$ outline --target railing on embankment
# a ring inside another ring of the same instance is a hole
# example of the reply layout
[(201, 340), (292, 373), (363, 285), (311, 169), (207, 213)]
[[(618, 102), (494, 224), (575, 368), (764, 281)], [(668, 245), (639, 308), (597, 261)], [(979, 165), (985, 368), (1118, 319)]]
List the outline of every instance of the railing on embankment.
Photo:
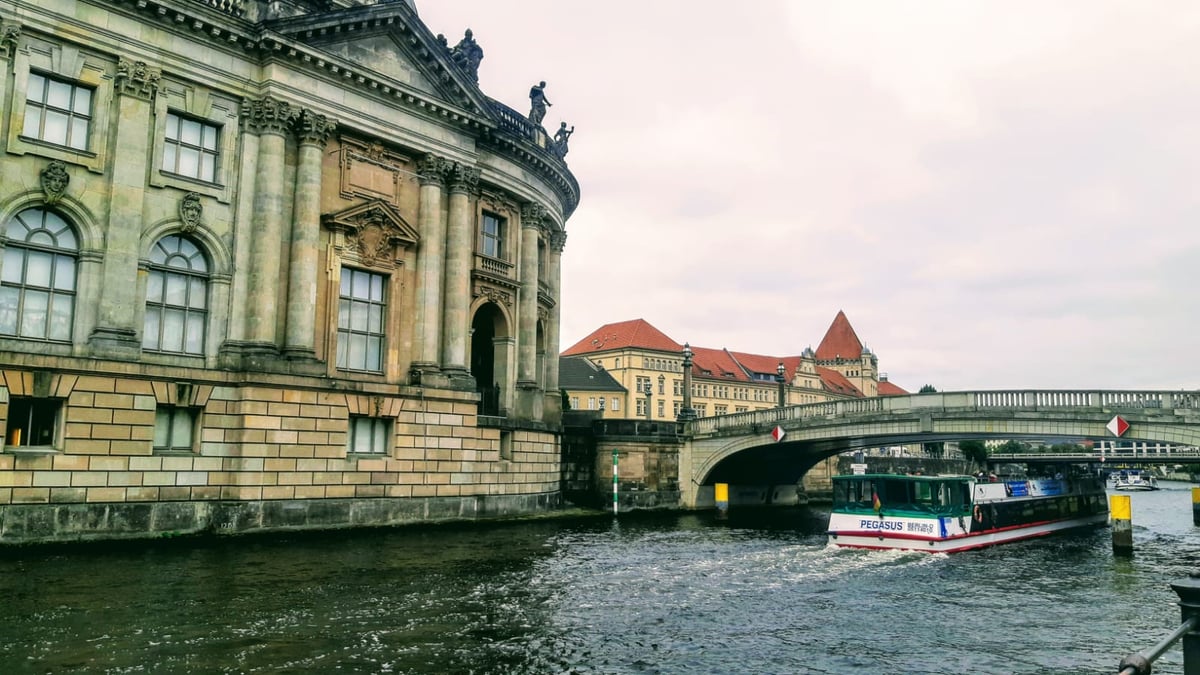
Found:
[(1189, 409), (1200, 410), (1200, 391), (1102, 391), (1028, 390), (1012, 391), (945, 392), (902, 396), (889, 396), (849, 399), (702, 418), (688, 423), (688, 432), (692, 435), (706, 435), (734, 429), (769, 426), (783, 422), (808, 418), (831, 417), (876, 413), (900, 413), (924, 410), (986, 411), (991, 410), (1032, 411), (1075, 410), (1129, 410), (1164, 409), (1168, 410)]
[(1183, 639), (1184, 675), (1200, 675), (1200, 573), (1192, 573), (1188, 579), (1171, 585), (1179, 596), (1182, 618), (1182, 624), (1165, 638), (1151, 648), (1128, 655), (1120, 661), (1118, 675), (1151, 675), (1153, 662), (1177, 641)]

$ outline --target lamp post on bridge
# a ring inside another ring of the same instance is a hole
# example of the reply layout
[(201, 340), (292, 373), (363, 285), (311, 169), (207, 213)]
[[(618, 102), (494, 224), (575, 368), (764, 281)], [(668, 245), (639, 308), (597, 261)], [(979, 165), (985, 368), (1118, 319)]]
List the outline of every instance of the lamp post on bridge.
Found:
[(652, 385), (651, 380), (647, 377), (644, 388), (645, 402), (645, 411), (646, 419), (648, 422), (652, 421), (651, 414), (651, 407)]
[(697, 419), (697, 415), (695, 411), (692, 407), (692, 370), (693, 354), (688, 343), (685, 343), (682, 354), (683, 356), (683, 403), (677, 418), (677, 422), (684, 422)]
[(778, 407), (785, 407), (786, 403), (786, 384), (785, 377), (786, 369), (784, 364), (781, 360), (777, 367), (778, 399)]

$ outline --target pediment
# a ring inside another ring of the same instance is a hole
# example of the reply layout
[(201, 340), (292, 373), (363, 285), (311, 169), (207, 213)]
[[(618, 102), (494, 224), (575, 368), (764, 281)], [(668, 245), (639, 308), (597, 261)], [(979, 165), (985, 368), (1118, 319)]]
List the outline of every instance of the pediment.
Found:
[(432, 35), (413, 10), (405, 2), (383, 2), (282, 19), (269, 23), (269, 28), (287, 37), (362, 69), (362, 76), (396, 83), (435, 100), (484, 115), (489, 107), (474, 78), (455, 62), (445, 37)]
[(324, 215), (322, 221), (325, 227), (343, 235), (343, 248), (354, 253), (365, 264), (378, 264), (395, 260), (398, 249), (414, 248), (420, 240), (418, 232), (404, 220), (392, 206), (381, 200), (373, 200), (338, 212)]

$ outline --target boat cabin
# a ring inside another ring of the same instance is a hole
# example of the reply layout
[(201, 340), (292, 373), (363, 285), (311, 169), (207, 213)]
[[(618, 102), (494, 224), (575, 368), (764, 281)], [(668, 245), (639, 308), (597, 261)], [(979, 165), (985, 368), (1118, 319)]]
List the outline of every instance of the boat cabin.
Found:
[(917, 515), (960, 516), (968, 514), (972, 506), (971, 493), (975, 478), (960, 475), (938, 476), (914, 476), (885, 474), (839, 475), (833, 478), (833, 511), (841, 513), (875, 514), (882, 512), (892, 515), (912, 514)]

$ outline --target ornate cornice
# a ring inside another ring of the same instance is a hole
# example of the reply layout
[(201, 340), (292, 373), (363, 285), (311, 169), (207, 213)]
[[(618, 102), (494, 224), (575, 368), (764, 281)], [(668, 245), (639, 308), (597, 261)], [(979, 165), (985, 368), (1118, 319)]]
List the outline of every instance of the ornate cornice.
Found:
[(297, 115), (295, 124), (297, 135), (300, 143), (314, 145), (321, 147), (325, 146), (336, 127), (336, 122), (329, 120), (323, 115), (317, 114), (308, 109), (304, 109)]
[(520, 210), (516, 202), (505, 195), (488, 192), (483, 192), (480, 197), (480, 201), (483, 207), (488, 210), (498, 214), (504, 214), (510, 217), (518, 215)]
[(0, 54), (7, 58), (10, 58), (18, 45), (21, 34), (21, 28), (20, 24), (6, 23), (0, 24)]
[(145, 61), (132, 61), (120, 56), (117, 66), (114, 82), (114, 89), (118, 94), (130, 96), (149, 101), (153, 99), (160, 89), (161, 70), (149, 67)]
[(251, 132), (257, 134), (270, 133), (286, 135), (291, 128), (294, 121), (298, 114), (298, 108), (286, 102), (267, 97), (263, 99), (245, 99), (242, 114), (243, 125)]

